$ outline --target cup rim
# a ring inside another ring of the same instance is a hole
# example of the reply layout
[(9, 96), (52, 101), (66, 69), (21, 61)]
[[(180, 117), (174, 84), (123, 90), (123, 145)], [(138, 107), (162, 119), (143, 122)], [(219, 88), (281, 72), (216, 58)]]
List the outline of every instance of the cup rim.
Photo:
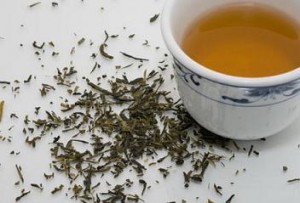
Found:
[(288, 72), (272, 76), (262, 77), (243, 77), (227, 75), (210, 69), (198, 63), (189, 57), (180, 47), (176, 41), (172, 33), (171, 24), (171, 16), (173, 8), (176, 2), (182, 0), (166, 0), (161, 16), (161, 28), (162, 36), (164, 40), (167, 47), (175, 59), (179, 61), (183, 65), (189, 69), (193, 72), (212, 81), (214, 81), (222, 84), (226, 84), (231, 86), (244, 87), (250, 87), (273, 86), (288, 83), (295, 80), (300, 79), (300, 67), (294, 69)]

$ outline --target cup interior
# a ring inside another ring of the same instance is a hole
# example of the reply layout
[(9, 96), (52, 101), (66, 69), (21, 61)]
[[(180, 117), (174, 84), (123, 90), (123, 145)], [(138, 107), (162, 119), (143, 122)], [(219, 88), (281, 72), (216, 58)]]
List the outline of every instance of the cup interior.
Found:
[(186, 32), (191, 24), (198, 18), (208, 13), (212, 10), (214, 10), (219, 7), (232, 4), (242, 4), (240, 3), (249, 4), (262, 4), (279, 10), (287, 14), (292, 18), (300, 22), (300, 11), (299, 13), (300, 6), (300, 2), (296, 0), (289, 0), (285, 1), (279, 0), (229, 0), (223, 1), (225, 0), (186, 0), (182, 1), (176, 0), (171, 0), (172, 3), (170, 15), (170, 21), (171, 31), (177, 44), (180, 45)]
[(295, 19), (295, 20), (300, 22), (300, 0), (230, 0), (167, 0), (161, 18), (162, 21), (161, 26), (163, 37), (167, 47), (176, 60), (189, 69), (201, 76), (220, 83), (236, 86), (247, 87), (272, 86), (283, 84), (300, 78), (300, 68), (297, 68), (289, 72), (278, 75), (266, 77), (256, 78), (239, 77), (223, 74), (209, 69), (194, 61), (182, 51), (181, 46), (182, 40), (190, 25), (198, 18), (221, 6), (240, 3), (251, 4), (262, 4), (277, 9)]

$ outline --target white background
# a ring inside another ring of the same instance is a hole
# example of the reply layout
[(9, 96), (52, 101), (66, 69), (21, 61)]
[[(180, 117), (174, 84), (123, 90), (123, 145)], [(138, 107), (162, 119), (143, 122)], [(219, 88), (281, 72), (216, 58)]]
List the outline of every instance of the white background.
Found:
[[(167, 51), (162, 40), (159, 21), (149, 24), (149, 18), (161, 12), (165, 0), (84, 0), (58, 0), (58, 7), (51, 7), (51, 1), (45, 0), (40, 4), (32, 8), (27, 7), (36, 1), (22, 0), (0, 0), (0, 38), (0, 72), (0, 80), (12, 81), (11, 85), (4, 88), (0, 87), (0, 99), (5, 101), (4, 115), (0, 127), (0, 136), (11, 136), (12, 143), (0, 142), (0, 203), (13, 203), (23, 188), (32, 192), (19, 202), (42, 203), (77, 202), (64, 194), (69, 192), (67, 187), (60, 193), (51, 196), (50, 192), (60, 184), (68, 184), (67, 178), (62, 174), (56, 174), (54, 180), (46, 181), (42, 173), (52, 173), (53, 169), (48, 168), (51, 158), (49, 150), (51, 142), (56, 135), (52, 135), (40, 141), (35, 149), (24, 143), (26, 137), (22, 132), (24, 125), (23, 120), (26, 114), (33, 116), (34, 107), (40, 106), (44, 109), (55, 110), (55, 105), (50, 105), (49, 101), (61, 101), (60, 97), (62, 93), (58, 90), (45, 98), (41, 98), (39, 91), (42, 83), (54, 84), (52, 77), (56, 70), (70, 65), (71, 61), (78, 72), (77, 76), (78, 82), (83, 75), (92, 78), (105, 74), (109, 76), (126, 74), (130, 79), (141, 75), (144, 70), (158, 70), (158, 62), (162, 60), (169, 61), (170, 66), (163, 74), (166, 79), (166, 83), (163, 88), (172, 91), (174, 98), (178, 97), (177, 92), (173, 91), (176, 85), (169, 78), (173, 71), (171, 67), (171, 58), (163, 56)], [(193, 182), (188, 189), (184, 188), (182, 172), (188, 170), (191, 166), (187, 163), (181, 167), (174, 166), (170, 169), (171, 174), (164, 180), (156, 167), (150, 167), (143, 178), (152, 186), (141, 198), (147, 203), (155, 202), (160, 203), (174, 201), (180, 203), (183, 199), (189, 202), (205, 203), (209, 199), (215, 202), (224, 202), (234, 193), (233, 203), (277, 203), (284, 202), (295, 203), (300, 202), (300, 182), (287, 183), (287, 179), (300, 178), (300, 120), (298, 120), (280, 134), (272, 136), (265, 141), (237, 142), (241, 148), (245, 146), (246, 150), (234, 151), (235, 157), (232, 161), (228, 160), (232, 153), (218, 148), (210, 149), (206, 147), (203, 151), (211, 150), (225, 156), (221, 163), (217, 163), (215, 167), (210, 166), (201, 185)], [(115, 56), (114, 60), (109, 61), (98, 55), (95, 60), (90, 58), (91, 53), (98, 52), (99, 46), (105, 38), (104, 29), (110, 34), (119, 34), (118, 38), (109, 40), (108, 52)], [(143, 67), (138, 69), (138, 62), (128, 69), (116, 70), (115, 65), (125, 66), (133, 61), (120, 55), (121, 50), (137, 56), (149, 58), (149, 62), (144, 63)], [(40, 59), (34, 54), (35, 50), (32, 46), (33, 41), (42, 42), (52, 41), (57, 45), (53, 48), (47, 46)], [(105, 181), (120, 183), (127, 178), (136, 179), (135, 174), (127, 172), (116, 180), (104, 177)], [(25, 182), (16, 187), (14, 183), (19, 180), (15, 166), (17, 164), (22, 166)], [(43, 193), (31, 187), (30, 183), (42, 183), (44, 187)], [(260, 153), (258, 157), (254, 155), (248, 157), (247, 153), (251, 145)], [(136, 182), (130, 192), (141, 194), (142, 187)], [(213, 186), (215, 184), (222, 186), (222, 196), (215, 193)], [(101, 64), (101, 68), (90, 74), (95, 61)], [(37, 77), (28, 84), (22, 83), (31, 74)], [(12, 92), (11, 87), (21, 86), (18, 95)], [(86, 42), (80, 46), (76, 44), (82, 37), (86, 38)], [(20, 119), (9, 119), (11, 113), (16, 113)], [(56, 57), (51, 56), (52, 50), (61, 53)], [(70, 56), (71, 47), (77, 48), (75, 54)], [(166, 167), (172, 164), (167, 161), (158, 167)], [(22, 153), (18, 155), (10, 155), (11, 150)], [(144, 40), (149, 40), (149, 46), (143, 46)], [(288, 166), (288, 172), (283, 172), (282, 166)], [(103, 183), (100, 187), (104, 192), (107, 186)], [(130, 34), (135, 34), (134, 39), (127, 39)], [(93, 46), (88, 46), (90, 39), (94, 42)], [(20, 85), (16, 84), (14, 80), (22, 81)], [(14, 125), (12, 130), (7, 130)], [(238, 169), (240, 174), (235, 174)], [(159, 185), (154, 180), (159, 180)]]

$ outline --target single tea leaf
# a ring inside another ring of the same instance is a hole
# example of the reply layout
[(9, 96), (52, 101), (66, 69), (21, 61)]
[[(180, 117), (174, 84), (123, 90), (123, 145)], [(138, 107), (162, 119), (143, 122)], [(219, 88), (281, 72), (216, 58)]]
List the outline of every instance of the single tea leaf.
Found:
[(0, 101), (0, 121), (1, 123), (3, 113), (4, 105), (4, 101)]

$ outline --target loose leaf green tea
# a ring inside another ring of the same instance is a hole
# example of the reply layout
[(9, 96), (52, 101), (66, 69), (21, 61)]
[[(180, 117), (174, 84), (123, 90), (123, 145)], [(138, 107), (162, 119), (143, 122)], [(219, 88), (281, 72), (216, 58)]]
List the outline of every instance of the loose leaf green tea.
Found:
[[(77, 94), (70, 94), (72, 102), (66, 100), (60, 104), (63, 113), (45, 110), (45, 118), (40, 116), (32, 122), (41, 134), (31, 138), (27, 137), (26, 142), (35, 148), (36, 142), (55, 130), (60, 129), (62, 133), (69, 133), (73, 134), (72, 138), (65, 142), (61, 141), (59, 135), (55, 136), (51, 145), (52, 166), (57, 172), (61, 172), (67, 175), (71, 182), (76, 181), (80, 176), (84, 180), (82, 184), (73, 187), (74, 196), (84, 201), (97, 197), (93, 193), (94, 178), (101, 174), (111, 173), (116, 178), (129, 168), (139, 177), (143, 176), (147, 168), (144, 162), (139, 159), (145, 156), (154, 158), (160, 150), (168, 153), (163, 157), (157, 157), (157, 165), (168, 158), (177, 165), (181, 165), (192, 158), (192, 169), (184, 175), (186, 187), (191, 182), (202, 182), (205, 172), (210, 164), (221, 160), (223, 157), (209, 152), (199, 153), (196, 146), (202, 147), (206, 134), (194, 121), (186, 111), (180, 100), (174, 101), (169, 92), (161, 89), (164, 79), (160, 73), (155, 71), (145, 72), (143, 76), (130, 80), (124, 75), (113, 80), (108, 80), (109, 88), (105, 88), (89, 79), (84, 78), (88, 88), (81, 92), (77, 90)], [(57, 82), (57, 86), (43, 85), (49, 89), (54, 90), (58, 88), (72, 88), (77, 84), (72, 81), (72, 77), (77, 71), (72, 67), (58, 70), (54, 78)], [(125, 187), (132, 185), (127, 182), (126, 186), (115, 185), (115, 192), (108, 191), (100, 196), (109, 196), (105, 202), (130, 199), (139, 202), (140, 198), (135, 194), (125, 194)], [(169, 168), (158, 168), (165, 179), (170, 173)], [(142, 196), (148, 185), (144, 179), (138, 180), (142, 188)], [(220, 138), (210, 136), (210, 141), (225, 143), (216, 140)], [(63, 185), (53, 190), (52, 193), (62, 190)], [(50, 175), (43, 174), (46, 179), (52, 178), (54, 174)], [(84, 146), (84, 151), (77, 149), (78, 145)], [(146, 60), (140, 58), (132, 57), (137, 60)], [(121, 107), (120, 111), (113, 110)], [(112, 184), (106, 182), (109, 186)], [(82, 139), (78, 139), (79, 135)]]

